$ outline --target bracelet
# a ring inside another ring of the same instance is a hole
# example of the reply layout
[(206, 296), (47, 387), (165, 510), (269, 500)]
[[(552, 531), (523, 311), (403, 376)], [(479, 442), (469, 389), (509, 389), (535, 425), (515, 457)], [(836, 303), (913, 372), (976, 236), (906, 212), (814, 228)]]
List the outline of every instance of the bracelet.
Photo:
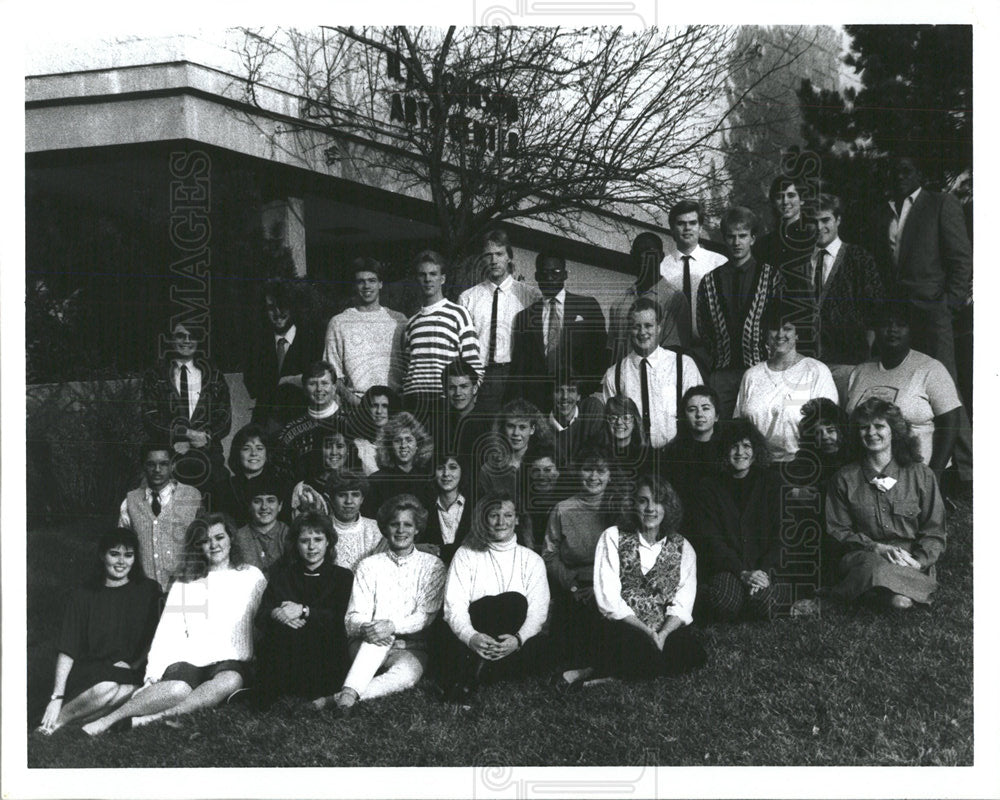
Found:
[(52, 694), (50, 697), (50, 701), (59, 700), (63, 700), (65, 696), (64, 694)]
[(516, 632), (514, 635), (518, 643), (518, 649), (522, 648), (523, 646), (523, 641), (519, 633)]

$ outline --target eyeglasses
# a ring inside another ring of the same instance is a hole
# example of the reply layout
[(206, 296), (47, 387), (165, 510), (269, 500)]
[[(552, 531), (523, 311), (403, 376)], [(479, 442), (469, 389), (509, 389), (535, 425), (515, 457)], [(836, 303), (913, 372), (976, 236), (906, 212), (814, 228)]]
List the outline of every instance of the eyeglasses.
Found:
[(606, 419), (609, 423), (614, 424), (621, 422), (627, 423), (633, 421), (634, 417), (631, 413), (628, 413), (620, 415), (608, 415)]

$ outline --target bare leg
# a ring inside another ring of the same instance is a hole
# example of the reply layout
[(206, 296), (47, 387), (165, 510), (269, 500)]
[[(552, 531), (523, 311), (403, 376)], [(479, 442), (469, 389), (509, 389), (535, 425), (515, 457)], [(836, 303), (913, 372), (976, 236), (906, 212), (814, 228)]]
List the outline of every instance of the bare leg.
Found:
[(62, 708), (53, 731), (71, 722), (90, 719), (105, 713), (127, 699), (129, 695), (135, 691), (136, 687), (128, 684), (121, 685), (110, 681), (105, 681), (94, 685), (73, 699)]
[(160, 718), (173, 717), (189, 713), (204, 708), (210, 708), (220, 705), (228, 696), (242, 687), (243, 683), (242, 677), (237, 671), (227, 670), (219, 673), (210, 680), (200, 685), (192, 691), (180, 702), (157, 713), (152, 713), (143, 719), (143, 723), (152, 722)]
[(168, 680), (152, 684), (138, 691), (121, 707), (109, 714), (83, 726), (82, 730), (91, 736), (100, 734), (116, 723), (124, 719), (159, 712), (172, 707), (183, 701), (192, 691), (190, 686), (185, 682)]

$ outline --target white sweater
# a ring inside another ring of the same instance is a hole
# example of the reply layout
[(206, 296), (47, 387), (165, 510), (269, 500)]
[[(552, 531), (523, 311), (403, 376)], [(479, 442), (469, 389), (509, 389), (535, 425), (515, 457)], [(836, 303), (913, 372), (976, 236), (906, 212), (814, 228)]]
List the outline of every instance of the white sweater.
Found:
[(456, 635), (466, 646), (477, 632), (470, 620), (469, 605), (476, 600), (510, 591), (522, 593), (528, 600), (527, 616), (518, 633), (523, 643), (540, 632), (548, 616), (550, 595), (544, 562), (539, 555), (512, 539), (509, 546), (503, 549), (473, 549), (467, 546), (458, 547), (450, 566), (445, 587), (444, 608), (445, 620)]
[(266, 579), (260, 570), (247, 564), (243, 567), (209, 572), (206, 577), (187, 583), (175, 582), (171, 587), (149, 651), (146, 679), (159, 680), (168, 666), (178, 662), (186, 662), (199, 667), (226, 660), (249, 661), (253, 655), (253, 620), (266, 585)]

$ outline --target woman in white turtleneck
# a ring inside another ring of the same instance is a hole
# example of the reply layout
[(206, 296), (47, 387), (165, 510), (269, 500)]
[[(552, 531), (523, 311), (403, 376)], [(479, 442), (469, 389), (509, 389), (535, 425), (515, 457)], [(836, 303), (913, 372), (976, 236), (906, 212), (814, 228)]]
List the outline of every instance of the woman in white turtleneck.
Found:
[(529, 671), (537, 665), (541, 648), (540, 634), (548, 614), (550, 596), (544, 563), (539, 555), (518, 543), (515, 528), (517, 513), (513, 499), (508, 493), (490, 495), (478, 504), (473, 519), (473, 533), (456, 552), (448, 572), (444, 602), (444, 617), (453, 634), (451, 653), (443, 670), (449, 698), (460, 703), (470, 698), (477, 683), (491, 682), (499, 678)]

